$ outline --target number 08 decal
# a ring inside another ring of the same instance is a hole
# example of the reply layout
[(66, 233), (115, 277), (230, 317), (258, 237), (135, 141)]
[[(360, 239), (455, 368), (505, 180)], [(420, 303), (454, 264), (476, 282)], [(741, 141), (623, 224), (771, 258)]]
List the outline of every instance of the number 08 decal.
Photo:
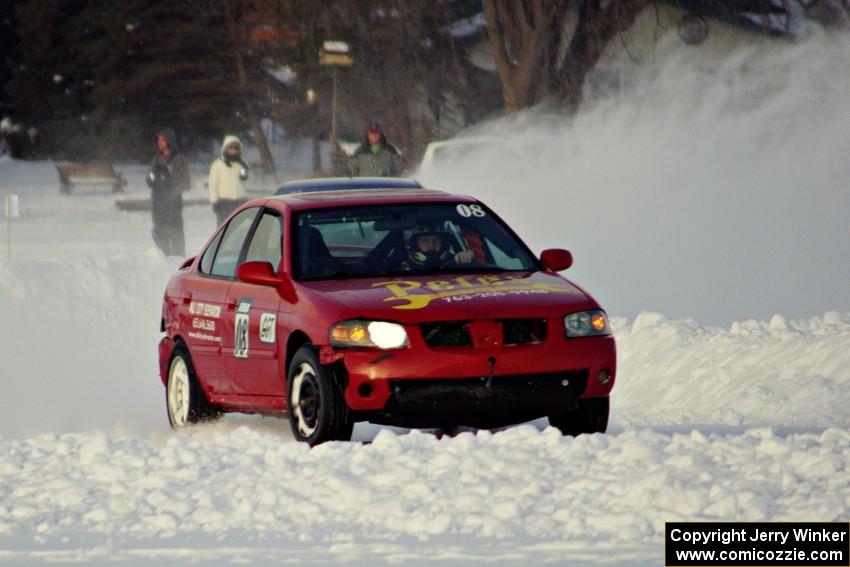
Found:
[(486, 212), (482, 208), (480, 205), (476, 204), (469, 205), (463, 204), (459, 204), (456, 208), (459, 215), (465, 218), (468, 218), (472, 216), (477, 217), (482, 217), (486, 216)]
[(250, 316), (251, 303), (248, 301), (241, 301), (238, 306), (235, 317), (234, 334), (234, 356), (238, 358), (247, 358), (249, 354), (249, 338)]

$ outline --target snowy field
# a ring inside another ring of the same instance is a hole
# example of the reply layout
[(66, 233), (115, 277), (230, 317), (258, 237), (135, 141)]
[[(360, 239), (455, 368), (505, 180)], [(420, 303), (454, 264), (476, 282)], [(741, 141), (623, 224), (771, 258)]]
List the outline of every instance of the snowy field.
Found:
[[(515, 178), (472, 158), (429, 182), (479, 195), (507, 218), (534, 249), (562, 245), (576, 252), (576, 266), (564, 274), (594, 292), (613, 317), (620, 365), (608, 434), (566, 439), (542, 421), (494, 432), (466, 431), (452, 438), (358, 424), (354, 443), (331, 443), (312, 449), (293, 441), (286, 421), (237, 415), (178, 434), (169, 431), (156, 364), (160, 302), (165, 283), (180, 260), (163, 257), (150, 241), (150, 213), (118, 211), (113, 196), (92, 188), (61, 197), (53, 164), (0, 160), (0, 196), (13, 191), (21, 197), (21, 217), (13, 222), (11, 259), (6, 254), (5, 225), (0, 236), (0, 565), (180, 565), (281, 564), (318, 565), (662, 565), (664, 521), (848, 521), (850, 506), (850, 181), (846, 148), (850, 146), (850, 43), (818, 49), (826, 54), (803, 71), (788, 72), (792, 63), (812, 54), (805, 45), (777, 54), (752, 53), (746, 62), (752, 76), (721, 79), (695, 102), (643, 99), (594, 106), (568, 126), (541, 125), (541, 116), (489, 125), (494, 134), (512, 128), (516, 140), (544, 148), (530, 158), (531, 176), (518, 197)], [(214, 217), (208, 205), (185, 208), (187, 249), (196, 252), (213, 229)], [(678, 73), (688, 62), (674, 61), (648, 86), (662, 94), (694, 87), (698, 78)], [(120, 166), (132, 195), (145, 196), (144, 166)], [(759, 92), (763, 105), (728, 105), (734, 92)]]

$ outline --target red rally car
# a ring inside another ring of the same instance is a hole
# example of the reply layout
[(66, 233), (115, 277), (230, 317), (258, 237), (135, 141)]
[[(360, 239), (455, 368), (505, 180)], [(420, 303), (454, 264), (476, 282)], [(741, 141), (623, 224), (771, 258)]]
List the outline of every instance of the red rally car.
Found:
[(414, 183), (393, 188), (362, 188), (352, 189), (344, 183), (250, 201), (235, 211), (194, 258), (187, 260), (169, 282), (163, 300), (159, 359), (170, 424), (177, 428), (232, 412), (287, 414), (295, 438), (313, 445), (330, 440), (349, 440), (356, 420), (413, 427), (498, 427), (544, 417), (566, 434), (605, 432), (616, 369), (615, 344), (605, 312), (589, 294), (556, 273), (571, 266), (572, 258), (567, 250), (549, 249), (536, 258), (511, 229), (483, 203), (470, 197), (423, 189)]

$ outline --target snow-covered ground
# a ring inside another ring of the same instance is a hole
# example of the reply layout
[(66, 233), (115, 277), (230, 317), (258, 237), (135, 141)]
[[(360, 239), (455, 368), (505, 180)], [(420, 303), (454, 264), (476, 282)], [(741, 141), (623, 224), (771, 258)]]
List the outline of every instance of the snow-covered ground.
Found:
[[(330, 443), (311, 450), (293, 441), (286, 421), (237, 415), (178, 434), (169, 430), (155, 360), (163, 285), (180, 260), (163, 257), (150, 241), (150, 213), (118, 211), (113, 196), (91, 188), (61, 197), (53, 164), (0, 160), (0, 192), (21, 195), (21, 218), (13, 221), (11, 259), (6, 257), (5, 225), (0, 236), (0, 565), (89, 564), (515, 565), (556, 564), (661, 565), (665, 520), (797, 520), (846, 521), (850, 514), (850, 200), (846, 154), (850, 107), (838, 105), (838, 90), (847, 86), (849, 59), (825, 58), (835, 69), (811, 66), (824, 79), (818, 101), (831, 117), (805, 126), (795, 119), (786, 123), (784, 144), (750, 145), (760, 129), (769, 138), (775, 113), (809, 117), (796, 80), (780, 84), (769, 112), (734, 109), (746, 147), (721, 151), (736, 131), (712, 100), (693, 112), (714, 113), (719, 133), (701, 145), (672, 116), (661, 129), (666, 147), (700, 148), (688, 163), (696, 172), (712, 166), (718, 186), (734, 182), (743, 170), (760, 202), (771, 203), (770, 215), (748, 214), (750, 241), (735, 240), (722, 225), (716, 235), (730, 261), (718, 262), (718, 245), (701, 241), (716, 214), (755, 204), (740, 186), (721, 194), (724, 203), (694, 209), (699, 192), (710, 191), (703, 174), (692, 188), (684, 156), (642, 151), (643, 165), (623, 157), (641, 135), (649, 138), (660, 115), (654, 108), (597, 108), (580, 117), (581, 144), (561, 162), (532, 163), (534, 177), (521, 195), (479, 166), (485, 197), (535, 247), (577, 244), (576, 267), (565, 273), (611, 304), (620, 360), (609, 434), (566, 439), (541, 421), (495, 432), (464, 432), (452, 438), (359, 424), (355, 438), (371, 443)], [(599, 243), (588, 235), (602, 204), (637, 203), (641, 190), (654, 199), (678, 182), (681, 194), (642, 222), (602, 222)], [(796, 261), (813, 268), (785, 285), (765, 285), (764, 274), (740, 269), (747, 259), (762, 267), (774, 261), (776, 226), (795, 227), (796, 241), (777, 240), (787, 260), (780, 270), (794, 273)], [(711, 258), (712, 282), (732, 282), (720, 292), (697, 281), (698, 293), (686, 293), (691, 279), (705, 274), (691, 262), (686, 277), (657, 258), (681, 259), (688, 250)], [(187, 249), (197, 251), (215, 227), (209, 206), (186, 207)], [(755, 320), (744, 306), (738, 318), (714, 310), (724, 292), (732, 304), (776, 309)], [(564, 194), (547, 203), (552, 178), (580, 179), (572, 205)], [(129, 178), (130, 195), (145, 196), (144, 166), (118, 166)], [(623, 258), (621, 248), (653, 244), (646, 263)], [(533, 119), (519, 137), (561, 135), (568, 131), (535, 125)], [(604, 146), (611, 160), (594, 186), (592, 168)], [(587, 281), (595, 269), (617, 276), (617, 285)], [(798, 172), (791, 176), (785, 157), (798, 151)], [(748, 172), (738, 154), (746, 150), (756, 171)], [(826, 240), (812, 250), (808, 229)], [(795, 189), (798, 185), (818, 197), (809, 202)], [(763, 194), (774, 186), (778, 203)]]

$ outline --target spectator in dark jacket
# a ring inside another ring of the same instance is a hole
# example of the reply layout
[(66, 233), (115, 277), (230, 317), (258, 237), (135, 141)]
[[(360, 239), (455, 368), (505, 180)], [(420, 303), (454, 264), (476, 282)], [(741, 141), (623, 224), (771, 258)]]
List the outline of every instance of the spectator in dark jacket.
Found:
[(190, 188), (190, 175), (187, 157), (179, 151), (174, 130), (166, 129), (158, 133), (157, 138), (158, 154), (154, 159), (146, 180), (152, 191), (153, 240), (166, 256), (185, 256), (185, 241), (182, 212), (183, 205), (181, 193)]
[(350, 159), (349, 164), (350, 176), (373, 177), (389, 177), (399, 175), (401, 169), (399, 152), (392, 144), (388, 143), (380, 124), (373, 122), (368, 126), (365, 138)]

